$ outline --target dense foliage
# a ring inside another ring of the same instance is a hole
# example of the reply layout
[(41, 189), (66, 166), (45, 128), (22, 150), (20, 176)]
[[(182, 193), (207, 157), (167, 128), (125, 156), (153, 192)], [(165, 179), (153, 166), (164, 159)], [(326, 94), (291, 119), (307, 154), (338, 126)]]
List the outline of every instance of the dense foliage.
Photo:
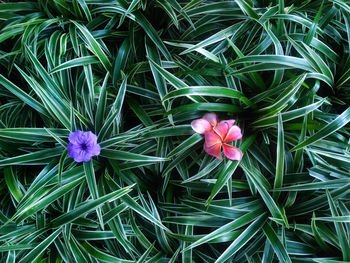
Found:
[[(309, 1), (295, 0), (221, 0), (40, 0), (20, 2), (1, 1), (0, 6), (0, 230), (0, 262), (294, 262), (350, 262), (350, 153), (349, 149), (350, 93), (350, 4), (340, 0)], [(190, 123), (207, 112), (216, 112), (220, 119), (235, 119), (244, 134), (236, 144), (243, 152), (243, 161), (219, 160), (203, 152), (203, 136), (192, 131)], [(78, 163), (67, 156), (68, 134), (76, 130), (93, 131), (102, 149), (99, 156), (88, 162)]]

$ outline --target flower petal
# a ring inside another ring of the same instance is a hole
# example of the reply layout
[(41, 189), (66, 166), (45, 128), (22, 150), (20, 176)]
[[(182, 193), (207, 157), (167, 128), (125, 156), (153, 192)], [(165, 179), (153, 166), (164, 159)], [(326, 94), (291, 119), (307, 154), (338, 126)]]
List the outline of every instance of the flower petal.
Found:
[(226, 122), (228, 125), (229, 130), (234, 124), (235, 122), (235, 120), (231, 119), (229, 120), (224, 120), (220, 121), (219, 125), (220, 124), (224, 122)]
[(206, 131), (204, 135), (205, 135), (205, 143), (207, 147), (210, 147), (214, 145), (219, 143), (220, 145), (222, 142), (222, 141), (220, 137), (214, 132), (208, 131)]
[(74, 158), (78, 155), (81, 150), (81, 148), (79, 144), (69, 143), (67, 147), (68, 155), (69, 157)]
[(203, 117), (203, 119), (207, 120), (214, 128), (216, 126), (218, 122), (218, 118), (216, 114), (214, 113), (206, 113)]
[(224, 154), (227, 158), (231, 160), (235, 160), (240, 161), (242, 158), (242, 154), (241, 150), (231, 145), (225, 144), (223, 144), (223, 148)]
[(226, 122), (220, 122), (219, 125), (218, 125), (212, 129), (217, 133), (215, 134), (218, 134), (219, 135), (222, 141), (223, 141), (226, 136), (229, 129), (228, 123)]
[(222, 141), (226, 143), (227, 142), (231, 142), (242, 138), (242, 135), (241, 130), (238, 126), (234, 125), (229, 129), (229, 130), (224, 140)]
[(206, 120), (202, 118), (203, 119), (197, 119), (191, 122), (191, 126), (194, 131), (200, 134), (204, 134), (207, 130), (208, 131), (212, 130), (212, 127), (208, 120)]
[(85, 143), (88, 145), (93, 145), (97, 144), (97, 136), (90, 131), (86, 132), (84, 134), (85, 139)]
[(70, 132), (69, 137), (69, 142), (77, 144), (81, 143), (81, 138), (83, 135), (85, 133), (79, 130), (74, 131), (76, 132)]
[(216, 143), (218, 144), (213, 145), (210, 147), (207, 146), (205, 142), (203, 147), (206, 153), (219, 159), (220, 160), (222, 160), (221, 149), (221, 143)]
[(99, 144), (95, 144), (91, 146), (88, 149), (88, 153), (92, 156), (96, 156), (100, 154), (101, 148)]
[(91, 155), (86, 152), (87, 151), (82, 150), (74, 156), (74, 160), (77, 162), (84, 162), (82, 161), (86, 162), (90, 161), (91, 157)]
[(92, 156), (88, 154), (85, 154), (84, 157), (83, 161), (86, 162), (90, 161)]

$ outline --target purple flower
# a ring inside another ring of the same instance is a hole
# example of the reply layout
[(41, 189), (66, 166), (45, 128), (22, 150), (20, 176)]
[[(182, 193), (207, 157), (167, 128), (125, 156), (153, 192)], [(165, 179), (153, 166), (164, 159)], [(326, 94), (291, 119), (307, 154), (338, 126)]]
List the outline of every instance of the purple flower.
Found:
[(69, 143), (67, 147), (68, 155), (69, 157), (73, 158), (77, 162), (89, 162), (92, 156), (96, 156), (100, 154), (101, 147), (100, 146), (97, 142), (97, 136), (90, 131), (84, 132), (78, 130), (69, 134)]

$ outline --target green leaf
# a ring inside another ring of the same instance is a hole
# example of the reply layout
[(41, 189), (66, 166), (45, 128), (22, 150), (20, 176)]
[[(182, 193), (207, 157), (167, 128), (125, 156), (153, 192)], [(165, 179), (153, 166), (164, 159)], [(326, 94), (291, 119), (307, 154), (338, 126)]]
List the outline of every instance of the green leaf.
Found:
[[(342, 254), (344, 262), (345, 261), (349, 261), (350, 259), (350, 246), (348, 238), (348, 236), (345, 231), (345, 229), (342, 223), (340, 222), (334, 221), (334, 223), (337, 235), (341, 249)], [(327, 197), (330, 209), (333, 217), (335, 216), (339, 216), (336, 206), (331, 195), (327, 189), (326, 191)]]
[(255, 108), (257, 106), (253, 103), (240, 92), (236, 91), (235, 90), (223, 87), (209, 86), (200, 86), (192, 87), (186, 86), (188, 87), (181, 88), (177, 90), (170, 92), (163, 98), (164, 101), (169, 99), (176, 98), (184, 96), (190, 96), (194, 95), (203, 96), (226, 97), (240, 100), (248, 106)]
[[(277, 134), (278, 132), (277, 143), (277, 151), (276, 155), (277, 157), (276, 164), (276, 168), (274, 184), (274, 189), (282, 187), (283, 183), (284, 171), (284, 160), (285, 156), (284, 147), (284, 136), (282, 118), (280, 113), (278, 116), (278, 129)], [(276, 190), (273, 194), (273, 198), (278, 201), (279, 194)]]
[(11, 82), (2, 75), (0, 73), (0, 84), (25, 103), (31, 107), (44, 115), (48, 116), (48, 113), (44, 106), (36, 100), (33, 97), (26, 93), (21, 89), (17, 86)]
[(267, 222), (263, 228), (264, 233), (268, 239), (280, 262), (284, 262), (288, 263), (289, 261), (290, 263), (292, 262), (285, 247), (277, 236), (274, 230)]
[[(188, 85), (180, 79), (178, 78), (174, 75), (167, 71), (155, 62), (150, 58), (149, 59), (150, 65), (154, 67), (161, 76), (165, 79), (175, 88), (180, 90), (186, 87), (188, 87)], [(198, 103), (203, 101), (203, 99), (195, 97), (188, 95), (188, 98), (194, 102)], [(163, 96), (163, 101), (167, 100), (166, 99), (166, 95), (164, 98)]]
[(243, 110), (241, 106), (231, 104), (219, 103), (191, 103), (193, 104), (189, 104), (173, 108), (169, 111), (164, 114), (167, 116), (173, 114), (191, 112), (201, 111), (210, 112), (226, 112), (233, 113), (242, 112)]
[(97, 41), (86, 27), (81, 25), (75, 21), (70, 21), (77, 27), (84, 37), (89, 49), (98, 59), (106, 70), (109, 72), (111, 71), (112, 65), (109, 59), (98, 42)]
[(215, 262), (216, 263), (223, 263), (233, 255), (252, 238), (256, 235), (259, 230), (263, 227), (266, 221), (266, 216), (262, 215), (261, 215), (242, 232), (231, 244), (219, 257)]
[(98, 101), (97, 108), (95, 116), (95, 126), (96, 132), (99, 132), (102, 126), (103, 126), (103, 122), (105, 115), (105, 111), (107, 99), (107, 83), (109, 75), (108, 73), (107, 73), (103, 81), (103, 83), (101, 87)]
[[(59, 96), (59, 93), (56, 92), (55, 89), (59, 89), (58, 87), (54, 88), (49, 88), (41, 86), (37, 81), (30, 77), (23, 71), (18, 67), (16, 66), (17, 69), (28, 83), (35, 92), (40, 98), (48, 112), (50, 112), (50, 115), (60, 122), (61, 122), (68, 130), (70, 126), (68, 114), (70, 109), (64, 97)], [(47, 72), (44, 73), (44, 77), (46, 73), (48, 78), (50, 79), (45, 82), (48, 83), (48, 87), (50, 87), (50, 83), (54, 81), (49, 77)], [(38, 67), (44, 69), (40, 64)]]
[[(219, 192), (222, 188), (224, 186), (235, 171), (239, 164), (239, 162), (237, 161), (228, 161), (224, 169), (222, 169), (220, 173), (218, 175), (218, 179), (215, 184), (207, 201), (206, 204), (209, 205), (213, 199)], [(245, 151), (246, 152), (249, 147), (254, 141), (256, 137), (256, 136), (253, 135), (244, 140), (245, 141), (241, 144), (240, 149), (244, 155)]]
[(90, 255), (94, 258), (105, 262), (109, 262), (114, 263), (114, 262), (127, 263), (131, 263), (136, 261), (122, 259), (108, 254), (97, 249), (89, 243), (86, 241), (85, 241), (79, 245)]
[(333, 216), (331, 217), (315, 217), (314, 220), (326, 221), (331, 222), (345, 222), (349, 223), (350, 221), (350, 216)]
[(208, 234), (194, 242), (192, 244), (185, 248), (185, 250), (192, 249), (198, 246), (206, 243), (221, 236), (226, 234), (227, 233), (237, 229), (245, 225), (258, 218), (262, 211), (263, 210), (259, 209), (255, 211), (252, 211), (238, 218), (233, 221), (222, 226), (209, 234)]
[(155, 45), (161, 52), (165, 57), (166, 59), (171, 60), (171, 56), (169, 52), (161, 39), (156, 31), (147, 19), (143, 16), (141, 12), (136, 11), (132, 14), (130, 13), (126, 13), (126, 9), (122, 7), (109, 5), (104, 7), (99, 7), (94, 10), (97, 12), (101, 12), (105, 13), (107, 12), (114, 13), (118, 13), (126, 16), (138, 23), (143, 29), (151, 40)]
[[(163, 229), (167, 230), (167, 228), (163, 225), (161, 221), (154, 217), (154, 216), (141, 206), (128, 195), (126, 195), (122, 197), (122, 201), (126, 204), (133, 210), (137, 213), (153, 223)], [(110, 182), (111, 186), (114, 190), (116, 189), (120, 189), (120, 188), (108, 174), (106, 174), (106, 179), (107, 177), (108, 182)]]
[(47, 85), (47, 87), (51, 94), (58, 98), (63, 99), (61, 100), (66, 99), (66, 96), (65, 95), (58, 84), (54, 81), (46, 70), (39, 61), (34, 53), (27, 47), (26, 48), (26, 52), (28, 53), (29, 57), (33, 64), (35, 68), (40, 75), (43, 79)]
[(81, 57), (70, 60), (63, 63), (59, 65), (52, 69), (49, 73), (52, 74), (57, 72), (75, 67), (88, 65), (96, 63), (99, 61), (96, 57), (90, 56), (84, 56), (86, 57)]
[(180, 153), (182, 153), (197, 143), (202, 140), (202, 136), (196, 133), (197, 134), (194, 134), (190, 137), (188, 138), (171, 151), (168, 153), (167, 158), (171, 158), (171, 157)]
[(350, 120), (350, 108), (346, 110), (340, 115), (335, 119), (320, 130), (308, 138), (291, 149), (291, 151), (294, 151), (309, 145), (318, 141), (327, 136), (328, 136), (333, 133), (345, 126)]
[(245, 13), (251, 18), (255, 19), (259, 19), (259, 16), (251, 6), (244, 0), (238, 0), (237, 3), (241, 10)]
[(4, 176), (6, 184), (11, 194), (15, 199), (18, 202), (22, 199), (23, 195), (23, 194), (18, 184), (19, 184), (18, 180), (17, 175), (13, 170), (12, 166), (7, 166), (9, 167), (5, 167), (4, 172)]
[(52, 220), (50, 225), (52, 228), (56, 228), (68, 223), (69, 223), (90, 212), (91, 211), (96, 209), (105, 203), (110, 201), (115, 200), (128, 193), (132, 190), (131, 187), (133, 186), (129, 186), (105, 195), (98, 198), (94, 200), (90, 200), (86, 201), (76, 208)]
[(93, 20), (92, 19), (91, 13), (85, 0), (77, 0), (80, 6), (83, 10), (83, 11), (85, 14), (88, 20), (89, 21)]
[(120, 118), (120, 116), (125, 96), (127, 84), (127, 79), (125, 75), (123, 77), (123, 81), (120, 87), (117, 95), (110, 112), (105, 120), (103, 125), (98, 135), (99, 139), (102, 140), (104, 139), (109, 129), (115, 120), (116, 119)]
[(326, 244), (320, 233), (316, 224), (315, 218), (313, 212), (313, 217), (311, 223), (312, 232), (314, 235), (316, 241), (321, 248), (325, 251), (330, 251), (330, 249)]
[[(93, 161), (91, 160), (88, 162), (84, 162), (83, 167), (84, 165), (84, 168), (86, 179), (89, 189), (91, 195), (94, 200), (98, 199), (99, 197), (98, 189), (96, 181), (94, 168)], [(104, 223), (103, 222), (101, 209), (99, 208), (96, 210), (100, 225), (103, 230)]]
[(245, 172), (246, 175), (253, 184), (260, 194), (268, 209), (272, 215), (273, 217), (282, 219), (283, 217), (277, 205), (271, 196), (268, 192), (269, 189), (266, 188), (264, 181), (262, 181), (260, 177), (256, 176), (255, 175), (253, 171), (249, 168), (242, 164), (241, 165), (241, 166)]
[(63, 229), (59, 228), (49, 236), (46, 238), (39, 244), (33, 249), (24, 257), (18, 262), (23, 263), (29, 263), (34, 262), (34, 260), (38, 258), (41, 254), (41, 253), (45, 251), (50, 244), (55, 240), (62, 231), (62, 230)]
[[(243, 63), (254, 63), (258, 62), (263, 63), (269, 63), (265, 65), (267, 65), (271, 64), (272, 65), (276, 65), (289, 67), (301, 69), (312, 72), (316, 71), (315, 70), (305, 59), (303, 59), (295, 57), (282, 55), (251, 55), (253, 56), (248, 56), (241, 58), (239, 58), (228, 64), (228, 66), (233, 67), (235, 67)], [(232, 72), (234, 73), (230, 73), (231, 75), (236, 73)], [(270, 70), (267, 67), (266, 70)]]
[(16, 222), (21, 222), (30, 216), (34, 215), (34, 214), (50, 204), (76, 187), (83, 181), (83, 178), (79, 177), (81, 178), (74, 179), (63, 185), (57, 185), (51, 189), (47, 189), (43, 188), (42, 191), (38, 191), (34, 197), (21, 206), (13, 216), (14, 219), (16, 219)]
[(140, 1), (141, 0), (132, 0), (127, 10), (126, 11), (121, 17), (119, 21), (119, 23), (118, 27), (122, 24), (126, 16), (128, 16), (134, 8), (138, 5), (139, 5)]
[(14, 157), (7, 158), (0, 160), (0, 167), (2, 166), (15, 165), (25, 165), (32, 164), (32, 165), (39, 164), (43, 164), (48, 163), (49, 159), (58, 156), (62, 154), (63, 150), (63, 149), (59, 147), (57, 148), (47, 149), (34, 152)]
[(0, 137), (12, 140), (28, 141), (35, 142), (53, 142), (57, 141), (48, 133), (48, 130), (60, 137), (68, 137), (69, 133), (69, 131), (64, 129), (32, 128), (8, 128), (4, 129), (0, 129)]
[[(279, 112), (281, 113), (282, 121), (285, 122), (298, 118), (305, 116), (309, 113), (317, 109), (318, 108), (324, 103), (326, 99), (324, 99), (317, 102), (304, 107), (289, 111), (285, 112)], [(254, 127), (259, 128), (266, 127), (270, 127), (278, 122), (278, 115), (274, 115), (274, 116), (263, 117), (253, 122)]]
[(166, 161), (169, 159), (153, 156), (148, 156), (140, 154), (133, 153), (125, 151), (116, 150), (108, 149), (103, 149), (101, 152), (101, 156), (112, 159), (113, 160), (120, 160), (138, 162), (161, 162)]
[[(161, 73), (158, 70), (153, 64), (153, 62), (149, 63), (152, 73), (161, 101), (163, 98), (168, 92), (165, 80)], [(159, 55), (158, 51), (149, 40), (147, 37), (146, 42), (146, 49), (147, 55), (150, 59), (150, 61), (154, 61), (155, 64), (160, 65), (161, 63), (160, 55)]]
[(295, 79), (276, 99), (273, 103), (266, 107), (262, 108), (257, 111), (262, 112), (272, 112), (276, 110), (277, 109), (285, 107), (288, 102), (289, 101), (290, 101), (297, 92), (303, 83), (306, 77), (306, 75), (301, 75)]
[(188, 135), (192, 135), (194, 132), (190, 125), (178, 125), (176, 126), (163, 128), (155, 129), (149, 131), (144, 134), (144, 138), (148, 138), (167, 137), (173, 136)]

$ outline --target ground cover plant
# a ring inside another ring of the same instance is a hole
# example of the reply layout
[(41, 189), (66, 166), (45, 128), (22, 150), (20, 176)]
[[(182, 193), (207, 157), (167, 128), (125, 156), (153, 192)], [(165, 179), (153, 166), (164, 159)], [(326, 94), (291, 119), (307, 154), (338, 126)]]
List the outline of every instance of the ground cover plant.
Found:
[[(0, 262), (282, 262), (350, 262), (350, 153), (349, 148), (350, 4), (340, 0), (308, 1), (294, 0), (256, 1), (246, 0), (224, 1), (196, 0), (40, 0), (23, 2), (0, 1)], [(236, 127), (236, 137), (220, 138), (229, 132), (216, 131), (218, 124), (201, 120), (201, 127), (195, 123), (204, 116), (216, 116), (225, 122), (225, 128)], [(210, 150), (212, 136), (220, 149)]]

